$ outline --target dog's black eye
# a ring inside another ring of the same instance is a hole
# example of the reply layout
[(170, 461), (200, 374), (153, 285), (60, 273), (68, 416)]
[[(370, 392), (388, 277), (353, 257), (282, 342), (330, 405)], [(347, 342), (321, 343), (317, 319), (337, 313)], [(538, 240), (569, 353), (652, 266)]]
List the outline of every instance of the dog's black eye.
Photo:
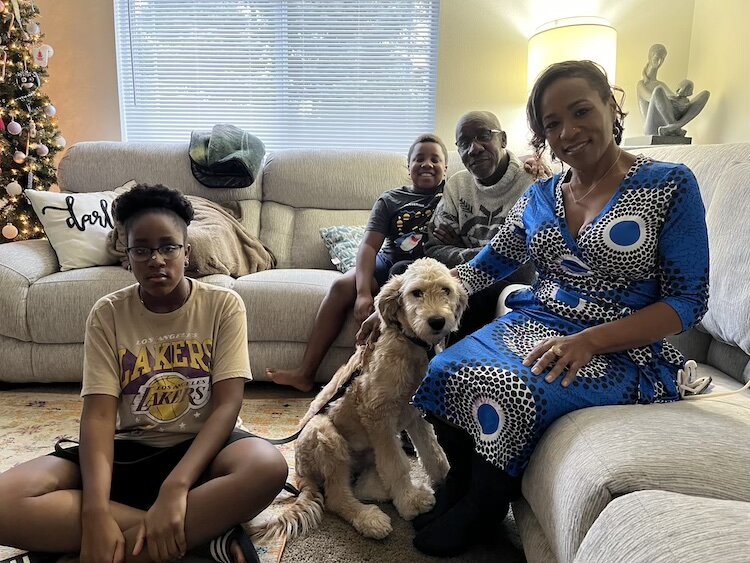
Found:
[(418, 289), (416, 289), (412, 291), (412, 295), (417, 298), (418, 298), (422, 297), (423, 293), (423, 291)]
[(445, 295), (450, 296), (451, 294), (451, 289), (447, 287), (443, 287), (445, 288), (442, 288)]

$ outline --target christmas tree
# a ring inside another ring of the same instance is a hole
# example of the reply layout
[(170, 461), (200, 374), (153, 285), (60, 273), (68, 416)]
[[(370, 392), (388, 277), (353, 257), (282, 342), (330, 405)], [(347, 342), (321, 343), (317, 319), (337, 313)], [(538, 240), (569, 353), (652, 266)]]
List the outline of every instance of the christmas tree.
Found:
[(54, 157), (65, 145), (65, 139), (60, 135), (55, 119), (56, 109), (41, 89), (47, 78), (47, 64), (54, 51), (49, 45), (43, 43), (40, 25), (36, 21), (39, 11), (33, 0), (0, 0), (0, 242), (44, 237), (43, 229), (23, 193), (28, 189), (57, 191)]

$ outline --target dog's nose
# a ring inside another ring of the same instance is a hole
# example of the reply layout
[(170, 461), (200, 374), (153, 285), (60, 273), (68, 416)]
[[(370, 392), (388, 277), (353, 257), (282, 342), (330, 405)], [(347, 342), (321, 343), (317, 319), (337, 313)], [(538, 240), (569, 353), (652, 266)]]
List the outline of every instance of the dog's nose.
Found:
[(446, 321), (444, 317), (440, 316), (434, 316), (429, 318), (427, 322), (432, 329), (437, 330), (441, 330), (445, 325)]

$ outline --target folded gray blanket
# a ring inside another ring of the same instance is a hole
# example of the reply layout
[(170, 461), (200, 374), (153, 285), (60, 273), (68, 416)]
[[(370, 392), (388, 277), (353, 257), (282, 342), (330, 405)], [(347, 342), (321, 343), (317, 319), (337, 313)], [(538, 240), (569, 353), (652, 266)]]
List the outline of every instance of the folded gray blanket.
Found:
[(251, 185), (255, 180), (260, 170), (266, 147), (259, 138), (235, 126), (228, 124), (216, 124), (210, 133), (192, 131), (189, 152), (193, 176), (206, 187), (239, 188)]

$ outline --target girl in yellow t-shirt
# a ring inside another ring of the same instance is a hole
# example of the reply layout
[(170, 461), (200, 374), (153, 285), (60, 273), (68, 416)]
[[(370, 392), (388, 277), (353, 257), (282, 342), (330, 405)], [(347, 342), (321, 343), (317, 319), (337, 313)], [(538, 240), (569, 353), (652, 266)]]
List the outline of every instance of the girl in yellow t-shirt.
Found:
[(31, 563), (53, 560), (55, 554), (78, 552), (82, 561), (112, 562), (176, 560), (187, 554), (228, 563), (251, 563), (258, 560), (251, 542), (239, 524), (252, 518), (269, 505), (284, 485), (288, 470), (284, 459), (275, 447), (236, 428), (246, 379), (250, 378), (245, 307), (240, 297), (232, 291), (185, 278), (184, 272), (190, 256), (186, 227), (194, 217), (190, 202), (178, 192), (161, 186), (137, 186), (116, 199), (112, 213), (127, 235), (128, 259), (137, 283), (98, 300), (86, 324), (80, 446), (65, 449), (58, 443), (54, 453), (22, 464), (0, 475), (0, 543), (28, 550)]

